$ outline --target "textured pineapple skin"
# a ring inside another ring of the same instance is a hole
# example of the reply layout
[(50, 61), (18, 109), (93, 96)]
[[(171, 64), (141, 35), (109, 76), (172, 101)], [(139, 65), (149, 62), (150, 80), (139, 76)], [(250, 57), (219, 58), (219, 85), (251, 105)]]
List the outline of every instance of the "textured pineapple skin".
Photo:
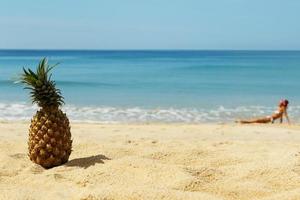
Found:
[(65, 113), (64, 113), (58, 108), (53, 107), (45, 109), (45, 108), (40, 109), (32, 119), (29, 131), (29, 139), (28, 144), (29, 156), (30, 160), (40, 165), (45, 168), (50, 168), (56, 166), (61, 165), (67, 162), (71, 153), (72, 148), (72, 144), (70, 128), (69, 121)]

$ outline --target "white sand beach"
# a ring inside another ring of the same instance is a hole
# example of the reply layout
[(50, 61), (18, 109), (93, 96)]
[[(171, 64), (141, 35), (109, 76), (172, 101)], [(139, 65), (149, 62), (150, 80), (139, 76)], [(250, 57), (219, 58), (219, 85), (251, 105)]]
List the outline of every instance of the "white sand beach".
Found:
[(300, 126), (274, 125), (248, 125), (226, 124), (222, 125), (212, 124), (195, 125), (175, 124), (142, 124), (138, 125), (116, 124), (72, 124), (73, 150), (69, 162), (62, 166), (46, 170), (32, 163), (27, 156), (27, 132), (29, 124), (22, 122), (1, 122), (0, 130), (0, 200), (35, 200), (39, 199), (50, 200), (56, 199), (89, 200), (134, 200), (143, 199), (186, 200), (190, 199), (221, 200), (300, 200)]

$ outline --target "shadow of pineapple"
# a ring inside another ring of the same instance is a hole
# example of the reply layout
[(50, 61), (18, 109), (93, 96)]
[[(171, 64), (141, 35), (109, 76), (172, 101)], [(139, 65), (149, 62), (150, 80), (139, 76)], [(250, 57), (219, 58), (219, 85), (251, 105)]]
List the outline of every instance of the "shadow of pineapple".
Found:
[(28, 153), (30, 160), (40, 165), (45, 168), (49, 168), (63, 164), (67, 162), (71, 153), (72, 145), (71, 135), (69, 121), (65, 113), (61, 111), (60, 107), (64, 102), (60, 90), (56, 88), (56, 84), (51, 78), (51, 74), (50, 72), (55, 66), (48, 65), (47, 59), (45, 58), (40, 61), (35, 73), (30, 69), (23, 68), (23, 73), (20, 78), (20, 82), (26, 85), (25, 89), (29, 89), (32, 101), (32, 103), (36, 103), (40, 108), (32, 118), (29, 133), (28, 147), (29, 153)]
[(92, 166), (93, 166), (98, 163), (103, 164), (104, 164), (104, 160), (112, 160), (104, 155), (99, 154), (99, 155), (92, 156), (80, 158), (77, 158), (69, 161), (65, 166), (70, 167), (80, 167), (86, 169)]

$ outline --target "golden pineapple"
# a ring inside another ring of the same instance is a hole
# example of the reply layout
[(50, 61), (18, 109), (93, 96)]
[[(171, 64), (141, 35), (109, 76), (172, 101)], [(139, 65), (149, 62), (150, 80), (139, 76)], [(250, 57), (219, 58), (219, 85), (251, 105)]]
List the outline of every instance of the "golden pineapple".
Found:
[(60, 90), (56, 88), (55, 82), (51, 80), (51, 76), (50, 72), (54, 66), (49, 66), (46, 57), (39, 62), (36, 73), (29, 69), (23, 69), (24, 73), (21, 76), (20, 81), (26, 85), (25, 89), (30, 89), (31, 98), (33, 103), (37, 103), (40, 108), (32, 119), (29, 131), (29, 136), (28, 147), (30, 160), (46, 168), (49, 168), (60, 165), (67, 162), (70, 155), (71, 154), (72, 144), (69, 121), (65, 113), (61, 111), (60, 107), (64, 102)]

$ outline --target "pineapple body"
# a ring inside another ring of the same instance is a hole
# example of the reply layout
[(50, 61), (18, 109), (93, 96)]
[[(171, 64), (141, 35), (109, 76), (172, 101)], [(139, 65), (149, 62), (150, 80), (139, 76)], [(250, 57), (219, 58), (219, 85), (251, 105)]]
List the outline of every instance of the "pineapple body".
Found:
[(30, 160), (46, 168), (50, 168), (56, 166), (66, 163), (71, 153), (72, 144), (69, 121), (65, 113), (64, 113), (57, 107), (51, 107), (47, 108), (41, 108), (32, 119), (29, 131), (29, 139), (28, 144), (29, 154)]
[(70, 155), (71, 154), (72, 144), (69, 121), (66, 115), (60, 109), (60, 107), (64, 102), (60, 89), (56, 88), (56, 82), (50, 79), (52, 74), (50, 72), (56, 65), (52, 66), (48, 65), (47, 59), (43, 58), (40, 62), (35, 72), (30, 69), (23, 68), (23, 72), (18, 81), (26, 85), (25, 89), (29, 89), (32, 102), (37, 104), (40, 108), (32, 119), (29, 131), (29, 137), (28, 146), (29, 154), (29, 159), (45, 168), (49, 168), (63, 164), (67, 162)]

